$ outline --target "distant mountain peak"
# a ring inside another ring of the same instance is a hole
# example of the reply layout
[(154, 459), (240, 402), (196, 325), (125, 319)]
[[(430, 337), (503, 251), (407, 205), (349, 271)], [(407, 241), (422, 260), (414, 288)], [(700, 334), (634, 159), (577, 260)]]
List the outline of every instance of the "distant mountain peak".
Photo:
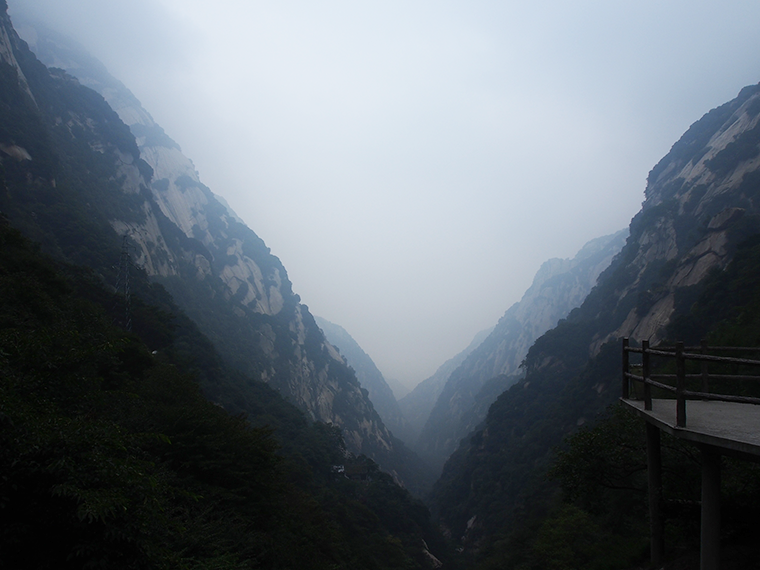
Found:
[(600, 274), (606, 269), (623, 246), (628, 233), (625, 229), (614, 234), (594, 239), (586, 244), (572, 259), (553, 258), (543, 263), (537, 272), (530, 287), (519, 302), (508, 309), (490, 334), (450, 375), (431, 410), (414, 449), (440, 469), (462, 438), (484, 420), (489, 407), (501, 392), (516, 382), (522, 374), (520, 367), (530, 347), (539, 336), (554, 326), (573, 309), (580, 305), (595, 285)]

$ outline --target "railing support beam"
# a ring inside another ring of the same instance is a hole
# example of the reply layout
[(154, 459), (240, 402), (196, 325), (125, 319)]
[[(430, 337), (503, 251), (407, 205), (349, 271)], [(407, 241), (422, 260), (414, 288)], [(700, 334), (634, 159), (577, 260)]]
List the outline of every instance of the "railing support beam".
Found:
[(650, 524), (650, 556), (652, 565), (659, 566), (662, 561), (664, 550), (664, 526), (662, 510), (662, 469), (660, 435), (659, 428), (647, 422), (646, 427), (647, 462), (648, 486), (648, 500)]
[(645, 410), (650, 411), (652, 410), (652, 404), (651, 385), (646, 382), (650, 379), (650, 368), (649, 340), (642, 340), (642, 376), (644, 379), (644, 396)]
[[(704, 360), (700, 363), (702, 379), (701, 384), (701, 391), (705, 393), (709, 393), (709, 382), (708, 361)], [(708, 354), (708, 345), (706, 339), (702, 339), (700, 345), (700, 352), (703, 356)]]
[(630, 371), (628, 346), (629, 348), (629, 337), (623, 338), (622, 363), (622, 399), (630, 399), (630, 383), (627, 375)]
[(720, 562), (720, 482), (721, 478), (720, 469), (721, 457), (719, 451), (704, 445), (701, 450), (702, 464), (702, 490), (701, 513), (701, 537), (700, 570), (719, 570)]
[(685, 370), (684, 343), (680, 341), (676, 343), (675, 353), (676, 361), (676, 422), (677, 427), (685, 427), (686, 423), (686, 402), (684, 393), (685, 387)]

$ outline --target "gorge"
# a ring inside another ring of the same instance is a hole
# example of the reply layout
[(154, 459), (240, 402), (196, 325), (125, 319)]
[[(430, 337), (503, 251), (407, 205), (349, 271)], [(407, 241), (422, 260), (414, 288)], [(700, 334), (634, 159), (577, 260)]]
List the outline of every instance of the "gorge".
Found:
[[(0, 563), (9, 567), (242, 568), (459, 568), (636, 567), (646, 561), (646, 516), (629, 496), (641, 492), (641, 435), (617, 413), (621, 337), (654, 343), (682, 340), (758, 346), (760, 245), (760, 85), (752, 85), (693, 124), (649, 173), (643, 205), (626, 230), (592, 240), (572, 258), (546, 260), (518, 304), (405, 398), (397, 400), (372, 359), (341, 325), (314, 316), (295, 291), (284, 265), (219, 195), (204, 185), (194, 165), (131, 92), (71, 40), (27, 22), (22, 41), (2, 2), (0, 45), (0, 433), (0, 510), (4, 510)], [(756, 467), (730, 465), (724, 491), (734, 515), (725, 538), (748, 561), (758, 552), (750, 540), (760, 503)], [(676, 541), (668, 563), (687, 564), (695, 542), (689, 508), (696, 482), (682, 477), (689, 450), (674, 447), (669, 485), (683, 490), (667, 521)], [(50, 549), (34, 548), (41, 536), (52, 536)], [(630, 474), (613, 473), (619, 465), (631, 466)]]

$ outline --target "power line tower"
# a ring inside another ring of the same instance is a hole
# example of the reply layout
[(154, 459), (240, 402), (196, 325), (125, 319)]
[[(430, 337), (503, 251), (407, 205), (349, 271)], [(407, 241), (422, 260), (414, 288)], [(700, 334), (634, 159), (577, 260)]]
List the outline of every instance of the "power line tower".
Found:
[[(127, 331), (131, 331), (132, 327), (131, 314), (130, 268), (132, 265), (130, 254), (130, 250), (135, 248), (129, 244), (129, 236), (125, 234), (123, 237), (120, 258), (116, 288), (117, 293), (122, 293), (124, 296), (124, 317), (123, 326)], [(115, 306), (115, 313), (119, 309)], [(119, 320), (115, 317), (114, 322)]]

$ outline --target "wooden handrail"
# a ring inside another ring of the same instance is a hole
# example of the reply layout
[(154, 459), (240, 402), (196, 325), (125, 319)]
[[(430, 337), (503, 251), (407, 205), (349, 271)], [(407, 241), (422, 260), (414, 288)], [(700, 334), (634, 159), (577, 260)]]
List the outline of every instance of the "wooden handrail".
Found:
[(675, 354), (676, 362), (676, 423), (677, 427), (685, 427), (686, 423), (685, 388), (685, 365), (684, 346), (683, 342), (676, 343), (676, 350)]
[[(685, 347), (681, 341), (673, 347), (658, 346), (654, 348), (649, 346), (649, 341), (643, 340), (640, 348), (631, 346), (629, 338), (624, 338), (622, 356), (623, 371), (622, 376), (624, 399), (631, 399), (631, 382), (643, 383), (644, 389), (644, 410), (652, 410), (651, 388), (656, 387), (676, 394), (676, 425), (683, 428), (686, 424), (686, 399), (691, 398), (699, 398), (705, 400), (736, 402), (760, 405), (760, 398), (709, 393), (710, 380), (739, 381), (760, 381), (760, 375), (736, 374), (709, 374), (708, 362), (718, 362), (754, 366), (760, 366), (760, 360), (707, 354), (711, 351), (731, 351), (760, 352), (760, 347), (709, 347), (704, 339), (698, 347)], [(652, 355), (676, 359), (676, 374), (651, 374), (651, 359)], [(700, 372), (696, 374), (686, 374), (686, 361), (695, 361), (700, 363)], [(697, 391), (686, 389), (686, 379), (701, 379), (701, 390)], [(631, 353), (642, 355), (641, 364), (632, 364), (629, 357)], [(662, 383), (655, 380), (675, 380), (675, 386)], [(641, 375), (631, 373), (631, 368), (641, 368)]]
[(645, 339), (642, 343), (642, 375), (645, 379), (644, 392), (645, 410), (650, 411), (652, 410), (651, 384), (645, 381), (650, 377), (650, 364), (649, 341)]
[(630, 368), (630, 362), (629, 357), (630, 351), (629, 340), (627, 337), (623, 339), (622, 362), (622, 368), (623, 372), (622, 377), (622, 396), (625, 400), (630, 398), (630, 383), (627, 375)]
[[(709, 374), (709, 379), (720, 380), (760, 380), (760, 375), (743, 375), (713, 374)], [(676, 374), (651, 374), (648, 378), (659, 379), (676, 379)], [(693, 379), (702, 378), (704, 374), (700, 373), (698, 374), (687, 374), (684, 376), (688, 379)]]

